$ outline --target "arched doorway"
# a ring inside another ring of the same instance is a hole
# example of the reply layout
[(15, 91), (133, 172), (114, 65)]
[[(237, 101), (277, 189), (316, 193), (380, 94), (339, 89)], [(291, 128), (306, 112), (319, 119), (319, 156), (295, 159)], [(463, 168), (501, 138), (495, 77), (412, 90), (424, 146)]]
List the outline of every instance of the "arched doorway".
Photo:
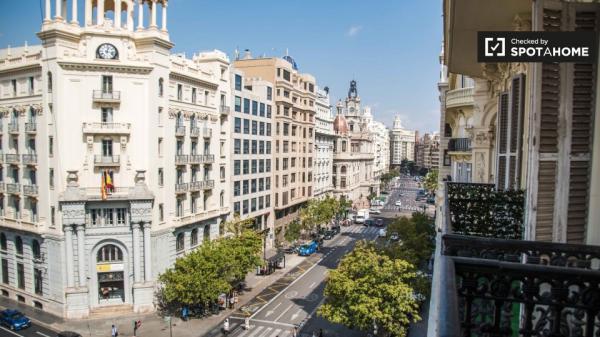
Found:
[(96, 270), (97, 282), (98, 304), (102, 305), (111, 304), (109, 305), (121, 304), (126, 301), (125, 296), (125, 273), (124, 254), (121, 248), (113, 244), (105, 244), (98, 249), (96, 255)]

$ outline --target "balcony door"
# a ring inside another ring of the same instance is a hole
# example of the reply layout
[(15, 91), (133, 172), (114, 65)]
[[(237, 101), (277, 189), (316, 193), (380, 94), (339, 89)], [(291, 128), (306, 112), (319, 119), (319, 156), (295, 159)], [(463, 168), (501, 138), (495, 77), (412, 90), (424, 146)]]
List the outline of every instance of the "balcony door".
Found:
[(113, 91), (113, 78), (112, 76), (108, 76), (104, 75), (106, 76), (102, 76), (102, 92), (106, 94), (108, 93), (112, 93)]
[(101, 122), (104, 123), (112, 123), (113, 121), (113, 109), (111, 108), (102, 108), (101, 115)]
[(113, 155), (113, 144), (112, 140), (108, 139), (104, 139), (103, 141), (102, 139), (102, 156), (105, 157), (112, 157)]

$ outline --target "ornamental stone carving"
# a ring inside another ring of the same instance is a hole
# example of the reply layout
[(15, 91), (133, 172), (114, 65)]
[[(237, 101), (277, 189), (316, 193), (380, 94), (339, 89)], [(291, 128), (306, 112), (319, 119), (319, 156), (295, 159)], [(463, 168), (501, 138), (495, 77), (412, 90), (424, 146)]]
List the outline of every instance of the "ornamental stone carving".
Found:
[(152, 201), (134, 201), (136, 202), (131, 202), (130, 206), (131, 222), (150, 222), (152, 219)]
[(85, 224), (86, 219), (85, 218), (85, 202), (70, 202), (66, 203), (62, 203), (61, 208), (62, 211), (63, 225), (74, 225)]

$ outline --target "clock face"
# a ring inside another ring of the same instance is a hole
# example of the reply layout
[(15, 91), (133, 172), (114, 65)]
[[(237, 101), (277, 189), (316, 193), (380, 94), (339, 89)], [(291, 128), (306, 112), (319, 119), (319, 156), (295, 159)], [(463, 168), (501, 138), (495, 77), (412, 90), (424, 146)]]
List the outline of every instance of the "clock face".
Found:
[(106, 44), (102, 44), (98, 47), (97, 54), (98, 57), (104, 59), (117, 59), (118, 53), (116, 47), (111, 44), (105, 43)]

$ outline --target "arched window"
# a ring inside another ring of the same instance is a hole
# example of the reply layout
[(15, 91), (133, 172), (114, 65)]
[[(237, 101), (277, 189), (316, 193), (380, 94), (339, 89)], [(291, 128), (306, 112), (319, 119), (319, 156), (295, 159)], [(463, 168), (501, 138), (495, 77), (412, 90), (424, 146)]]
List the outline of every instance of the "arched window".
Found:
[(48, 93), (52, 93), (53, 85), (52, 73), (51, 72), (47, 72), (47, 91)]
[(224, 191), (221, 191), (220, 194), (220, 207), (224, 207)]
[(183, 251), (184, 247), (184, 235), (183, 233), (179, 233), (176, 238), (176, 251), (178, 252)]
[(38, 241), (34, 239), (33, 241), (32, 239), (32, 250), (33, 258), (36, 259), (41, 259), (41, 250), (40, 245)]
[(97, 257), (97, 262), (99, 263), (116, 262), (123, 261), (123, 256), (122, 252), (120, 248), (111, 244), (109, 244), (102, 247), (98, 250)]
[(16, 236), (15, 241), (16, 254), (19, 255), (23, 255), (23, 244), (22, 240), (20, 236)]
[(4, 233), (0, 233), (0, 249), (4, 251), (8, 250), (7, 249), (7, 241), (6, 237)]
[(159, 97), (162, 97), (164, 93), (164, 79), (159, 77), (158, 86)]
[(346, 166), (342, 166), (340, 169), (340, 174), (346, 174), (347, 172)]
[(193, 229), (191, 232), (191, 234), (190, 243), (192, 247), (196, 246), (198, 243), (198, 231), (197, 229)]
[(346, 152), (346, 141), (342, 141), (342, 147), (341, 151), (344, 152)]
[(210, 227), (211, 226), (207, 225), (204, 227), (203, 234), (203, 240), (205, 241), (209, 241), (210, 239)]

